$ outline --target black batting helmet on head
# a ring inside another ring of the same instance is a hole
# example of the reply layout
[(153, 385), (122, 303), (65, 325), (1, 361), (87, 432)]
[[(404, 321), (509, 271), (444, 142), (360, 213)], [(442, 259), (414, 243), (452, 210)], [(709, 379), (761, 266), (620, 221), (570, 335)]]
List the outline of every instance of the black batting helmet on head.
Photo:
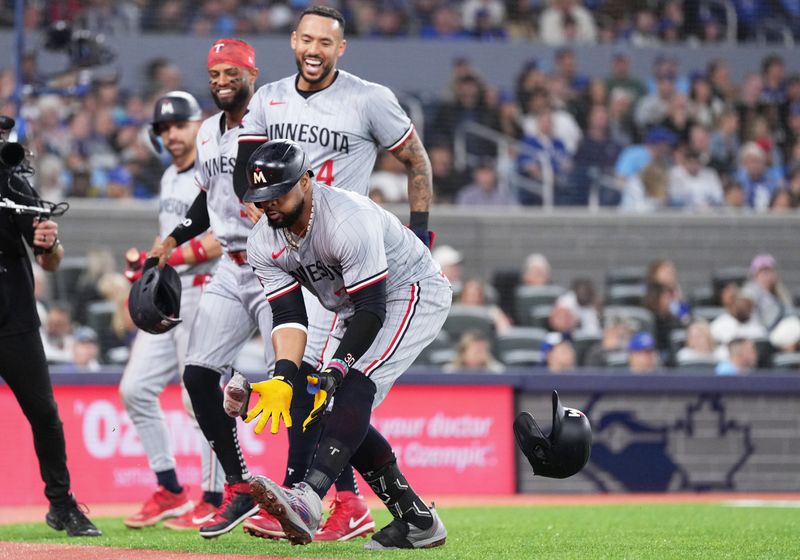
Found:
[(313, 176), (310, 166), (310, 160), (298, 143), (289, 140), (278, 139), (264, 143), (255, 150), (249, 159), (246, 170), (249, 187), (242, 199), (246, 202), (259, 202), (277, 199), (291, 190), (303, 176), (307, 172)]
[(591, 449), (592, 437), (590, 424), (585, 414), (577, 409), (565, 407), (561, 404), (558, 394), (554, 389), (552, 394), (553, 412), (553, 422), (550, 434), (545, 436), (531, 414), (527, 412), (520, 413), (515, 420), (513, 427), (517, 443), (529, 462), (535, 475), (553, 478), (566, 478), (579, 472), (589, 460)]
[(203, 117), (202, 110), (196, 98), (188, 92), (178, 90), (169, 92), (156, 100), (154, 107), (153, 119), (151, 122), (150, 136), (154, 146), (160, 153), (161, 147), (157, 140), (157, 138), (161, 131), (161, 124), (170, 122), (193, 121), (200, 121)]
[(150, 257), (144, 262), (142, 276), (132, 285), (128, 301), (129, 312), (134, 323), (140, 329), (152, 334), (161, 334), (170, 330), (183, 321), (179, 318), (181, 298), (181, 283), (178, 273), (169, 265), (165, 265), (163, 269), (158, 268), (158, 257)]

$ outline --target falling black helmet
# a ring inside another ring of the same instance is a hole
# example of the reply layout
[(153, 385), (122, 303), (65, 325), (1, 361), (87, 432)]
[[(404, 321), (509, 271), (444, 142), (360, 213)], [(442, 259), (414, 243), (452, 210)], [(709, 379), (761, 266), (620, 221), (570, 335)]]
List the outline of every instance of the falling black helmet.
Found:
[(526, 412), (520, 413), (515, 420), (513, 428), (518, 445), (528, 460), (535, 475), (553, 478), (566, 478), (579, 472), (589, 460), (591, 450), (592, 440), (590, 423), (585, 414), (579, 410), (562, 406), (557, 391), (552, 392), (553, 414), (553, 422), (550, 434), (545, 436), (530, 413)]
[(259, 202), (273, 200), (282, 196), (291, 190), (303, 176), (307, 172), (313, 176), (310, 166), (310, 161), (300, 145), (290, 140), (278, 139), (264, 143), (255, 150), (250, 157), (247, 166), (247, 178), (249, 186), (243, 198), (244, 202)]
[(142, 330), (152, 334), (161, 334), (170, 330), (183, 321), (179, 318), (181, 298), (181, 283), (178, 273), (169, 265), (165, 265), (162, 270), (157, 266), (159, 258), (151, 257), (144, 262), (142, 276), (133, 284), (129, 295), (128, 306), (132, 320), (136, 326)]

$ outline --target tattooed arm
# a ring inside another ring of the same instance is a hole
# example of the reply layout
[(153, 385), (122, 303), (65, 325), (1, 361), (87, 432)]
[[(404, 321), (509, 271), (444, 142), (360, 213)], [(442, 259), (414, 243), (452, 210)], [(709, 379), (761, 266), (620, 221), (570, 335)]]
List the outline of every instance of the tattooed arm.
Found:
[(404, 164), (408, 178), (408, 197), (411, 212), (428, 212), (432, 197), (432, 173), (430, 161), (426, 151), (416, 131), (413, 131), (405, 143), (391, 153)]

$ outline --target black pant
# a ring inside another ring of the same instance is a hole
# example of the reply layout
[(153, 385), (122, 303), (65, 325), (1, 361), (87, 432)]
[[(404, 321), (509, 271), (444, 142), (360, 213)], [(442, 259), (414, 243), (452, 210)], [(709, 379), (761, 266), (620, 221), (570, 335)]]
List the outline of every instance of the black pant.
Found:
[(0, 374), (14, 394), (30, 424), (32, 429), (35, 449), (39, 462), (41, 477), (45, 484), (45, 495), (52, 504), (57, 506), (70, 502), (70, 479), (66, 463), (65, 437), (54, 396), (41, 338), (37, 329), (19, 334), (0, 337)]

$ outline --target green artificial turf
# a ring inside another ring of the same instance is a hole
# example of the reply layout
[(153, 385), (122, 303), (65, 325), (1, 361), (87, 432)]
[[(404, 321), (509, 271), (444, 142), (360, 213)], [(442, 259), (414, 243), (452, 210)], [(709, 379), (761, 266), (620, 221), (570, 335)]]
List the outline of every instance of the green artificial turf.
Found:
[[(46, 543), (90, 544), (116, 547), (190, 551), (207, 554), (262, 554), (280, 557), (331, 558), (454, 559), (570, 559), (624, 558), (629, 559), (679, 559), (696, 558), (706, 560), (721, 558), (785, 559), (800, 558), (800, 509), (764, 507), (758, 508), (738, 508), (715, 504), (647, 504), (643, 505), (563, 506), (461, 508), (442, 508), (440, 512), (449, 532), (446, 546), (436, 549), (413, 551), (373, 552), (362, 549), (364, 538), (348, 543), (313, 543), (304, 547), (293, 547), (287, 543), (262, 540), (247, 536), (238, 528), (230, 534), (208, 541), (195, 534), (179, 533), (157, 527), (141, 530), (127, 530), (117, 518), (96, 519), (97, 525), (105, 532), (103, 537), (92, 539), (71, 539), (51, 530), (43, 523), (0, 526), (0, 541), (20, 541)], [(379, 527), (389, 522), (389, 516), (383, 510), (374, 513)]]

